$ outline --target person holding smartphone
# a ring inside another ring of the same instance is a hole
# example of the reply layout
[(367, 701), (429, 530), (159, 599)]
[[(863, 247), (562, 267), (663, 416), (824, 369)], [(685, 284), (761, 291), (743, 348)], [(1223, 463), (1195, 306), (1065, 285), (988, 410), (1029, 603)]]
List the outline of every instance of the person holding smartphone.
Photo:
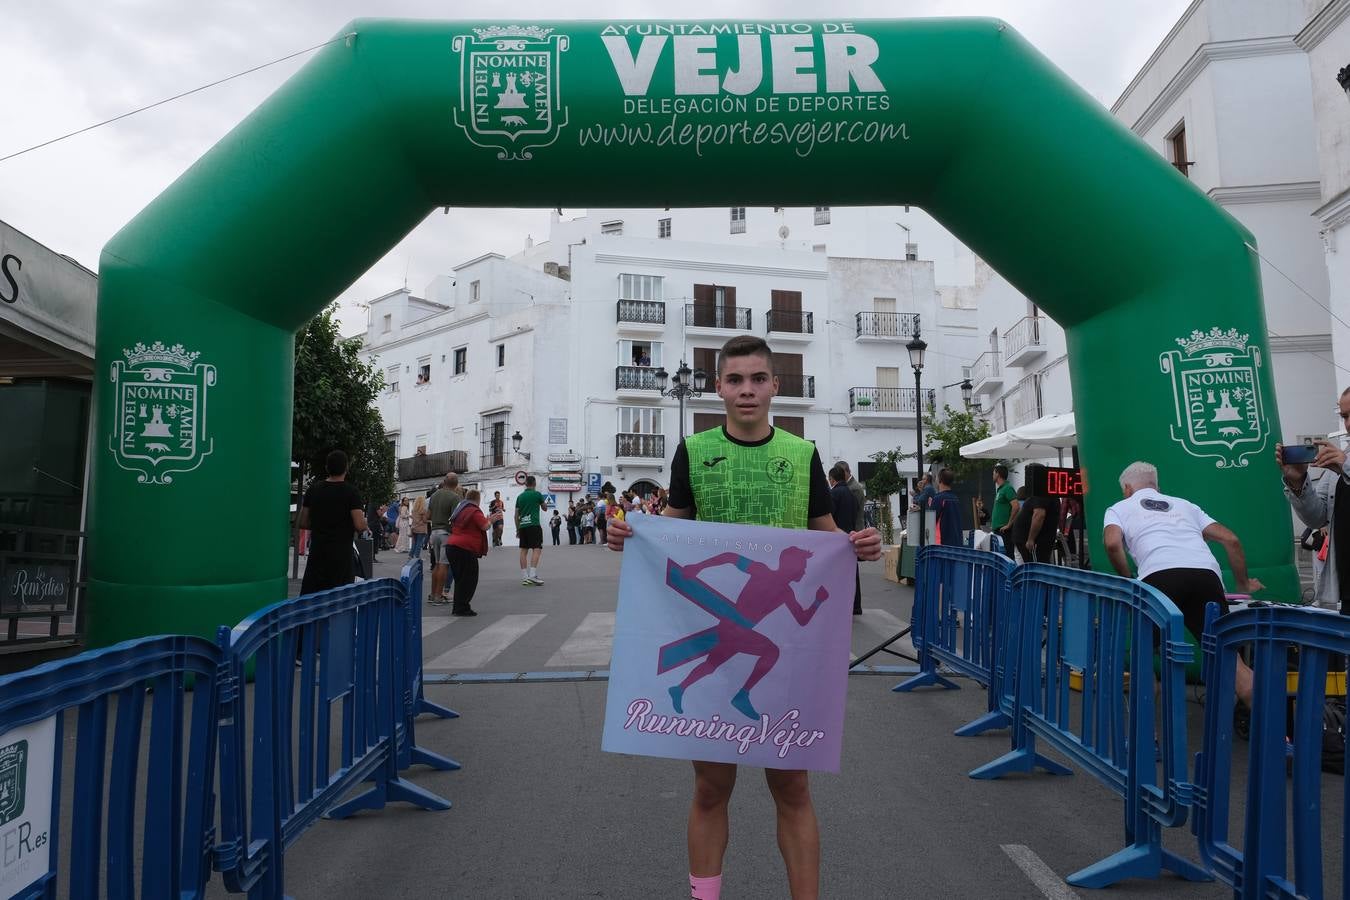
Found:
[[(1339, 541), (1339, 535), (1350, 535), (1350, 473), (1346, 452), (1329, 440), (1318, 440), (1301, 445), (1276, 445), (1276, 460), (1282, 469), (1285, 495), (1294, 511), (1306, 526), (1316, 529), (1326, 527), (1329, 544), (1327, 563), (1315, 577), (1313, 605), (1350, 615), (1350, 537)], [(1339, 396), (1338, 414), (1344, 423), (1350, 424), (1350, 387)]]

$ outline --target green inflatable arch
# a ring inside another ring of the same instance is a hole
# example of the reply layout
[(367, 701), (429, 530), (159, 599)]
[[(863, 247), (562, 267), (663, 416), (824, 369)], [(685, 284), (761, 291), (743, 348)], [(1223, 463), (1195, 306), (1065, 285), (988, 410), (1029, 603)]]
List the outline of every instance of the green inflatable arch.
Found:
[(1297, 597), (1288, 516), (1269, 458), (1277, 419), (1258, 276), (1248, 234), (1002, 22), (964, 19), (888, 21), (470, 23), (361, 20), (354, 23), (113, 238), (102, 254), (98, 325), (97, 434), (92, 501), (88, 634), (93, 645), (161, 631), (208, 634), (285, 594), (293, 333), (438, 206), (918, 205), (929, 211), (1066, 329), (1096, 559), (1104, 561), (1097, 527), (1124, 465), (1139, 457), (1158, 464), (1166, 487), (1196, 500), (1242, 535), (1252, 569), (1279, 597)]

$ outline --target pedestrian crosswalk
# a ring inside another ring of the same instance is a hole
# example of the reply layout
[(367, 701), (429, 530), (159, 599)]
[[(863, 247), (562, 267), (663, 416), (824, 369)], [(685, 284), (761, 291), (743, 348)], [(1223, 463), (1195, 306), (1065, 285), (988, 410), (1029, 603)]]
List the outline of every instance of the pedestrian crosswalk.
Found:
[[(428, 672), (451, 673), (474, 671), (531, 671), (543, 669), (583, 670), (607, 668), (610, 663), (615, 625), (615, 612), (588, 612), (577, 622), (574, 613), (522, 613), (497, 615), (485, 612), (473, 619), (428, 615), (423, 622), (424, 669)], [(853, 617), (853, 659), (901, 631), (909, 623), (881, 608), (865, 608), (862, 615)], [(912, 656), (915, 652), (907, 636), (892, 645), (892, 649)], [(895, 658), (874, 659), (870, 662), (890, 664), (896, 662)]]
[[(461, 643), (457, 644), (423, 665), (425, 669), (463, 670), (481, 668), (545, 618), (545, 614), (509, 614), (492, 623)], [(424, 626), (424, 649), (425, 653), (426, 630)]]
[(586, 615), (580, 626), (576, 628), (562, 646), (547, 662), (547, 667), (605, 667), (609, 665), (616, 617), (616, 613), (594, 612)]

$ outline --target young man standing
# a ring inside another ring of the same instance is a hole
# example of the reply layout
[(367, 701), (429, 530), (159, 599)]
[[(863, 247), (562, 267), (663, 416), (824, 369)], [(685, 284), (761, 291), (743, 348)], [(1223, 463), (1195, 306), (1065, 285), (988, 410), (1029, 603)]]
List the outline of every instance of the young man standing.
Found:
[(941, 468), (937, 475), (937, 491), (929, 501), (929, 509), (936, 511), (936, 531), (933, 537), (933, 543), (954, 546), (964, 546), (960, 512), (960, 501), (953, 489), (955, 478), (953, 471), (948, 468)]
[(515, 500), (515, 518), (520, 550), (520, 566), (522, 573), (522, 585), (537, 586), (544, 584), (538, 577), (537, 569), (542, 551), (543, 542), (542, 519), (541, 510), (547, 508), (546, 498), (535, 489), (536, 481), (535, 476), (527, 476), (525, 483), (526, 489)]
[[(726, 342), (719, 357), (716, 389), (725, 404), (726, 425), (687, 437), (674, 453), (666, 517), (840, 532), (832, 516), (830, 496), (820, 459), (812, 443), (770, 426), (770, 404), (778, 389), (769, 346), (760, 337), (740, 336)], [(719, 900), (723, 859), (728, 839), (728, 806), (738, 771), (734, 764), (694, 761), (694, 792), (688, 822), (691, 897), (695, 900)], [(792, 900), (816, 900), (819, 895), (820, 852), (818, 827), (806, 771), (765, 769), (765, 776), (777, 810), (778, 843), (786, 865)], [(858, 559), (873, 560), (880, 558), (880, 535), (873, 529), (849, 532)], [(632, 529), (626, 521), (613, 521), (607, 535), (609, 548), (620, 552)]]
[(1008, 467), (1000, 463), (993, 466), (993, 479), (996, 488), (990, 524), (990, 529), (1001, 537), (1006, 554), (1015, 562), (1016, 556), (1011, 533), (1013, 503), (1016, 499), (1016, 492), (1008, 479)]
[(325, 460), (327, 478), (311, 485), (304, 495), (299, 517), (299, 528), (311, 530), (310, 548), (301, 588), (302, 595), (353, 583), (355, 574), (353, 563), (353, 540), (355, 533), (367, 531), (367, 522), (357, 490), (345, 481), (349, 458), (342, 450), (333, 450)]

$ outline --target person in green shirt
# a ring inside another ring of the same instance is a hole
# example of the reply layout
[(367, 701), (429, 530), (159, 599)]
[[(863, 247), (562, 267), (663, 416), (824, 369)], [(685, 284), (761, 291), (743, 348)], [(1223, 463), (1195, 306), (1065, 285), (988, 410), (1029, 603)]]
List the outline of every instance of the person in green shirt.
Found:
[(1011, 531), (1013, 506), (1016, 502), (1016, 492), (1008, 479), (1008, 467), (1000, 463), (993, 466), (993, 477), (996, 489), (990, 525), (992, 531), (1001, 537), (1005, 552), (1015, 560)]
[(526, 489), (515, 500), (515, 521), (520, 545), (520, 568), (522, 572), (522, 585), (537, 586), (544, 584), (538, 577), (537, 569), (543, 548), (542, 510), (547, 508), (547, 499), (535, 489), (536, 481), (535, 476), (527, 476), (525, 483)]
[[(770, 347), (763, 339), (746, 335), (729, 339), (719, 354), (716, 389), (725, 406), (725, 425), (692, 435), (680, 443), (673, 458), (666, 516), (710, 521), (841, 532), (834, 522), (824, 469), (813, 444), (770, 425), (770, 402), (779, 390)], [(728, 806), (738, 771), (735, 764), (694, 761), (694, 788), (688, 825), (691, 897), (700, 900), (717, 900), (729, 828)], [(817, 900), (819, 893), (819, 830), (806, 771), (765, 769), (766, 780), (777, 811), (778, 845), (786, 863), (791, 900)], [(881, 553), (880, 535), (874, 527), (848, 532), (859, 560), (877, 560)], [(608, 548), (619, 552), (633, 529), (627, 521), (611, 521), (607, 536)]]

